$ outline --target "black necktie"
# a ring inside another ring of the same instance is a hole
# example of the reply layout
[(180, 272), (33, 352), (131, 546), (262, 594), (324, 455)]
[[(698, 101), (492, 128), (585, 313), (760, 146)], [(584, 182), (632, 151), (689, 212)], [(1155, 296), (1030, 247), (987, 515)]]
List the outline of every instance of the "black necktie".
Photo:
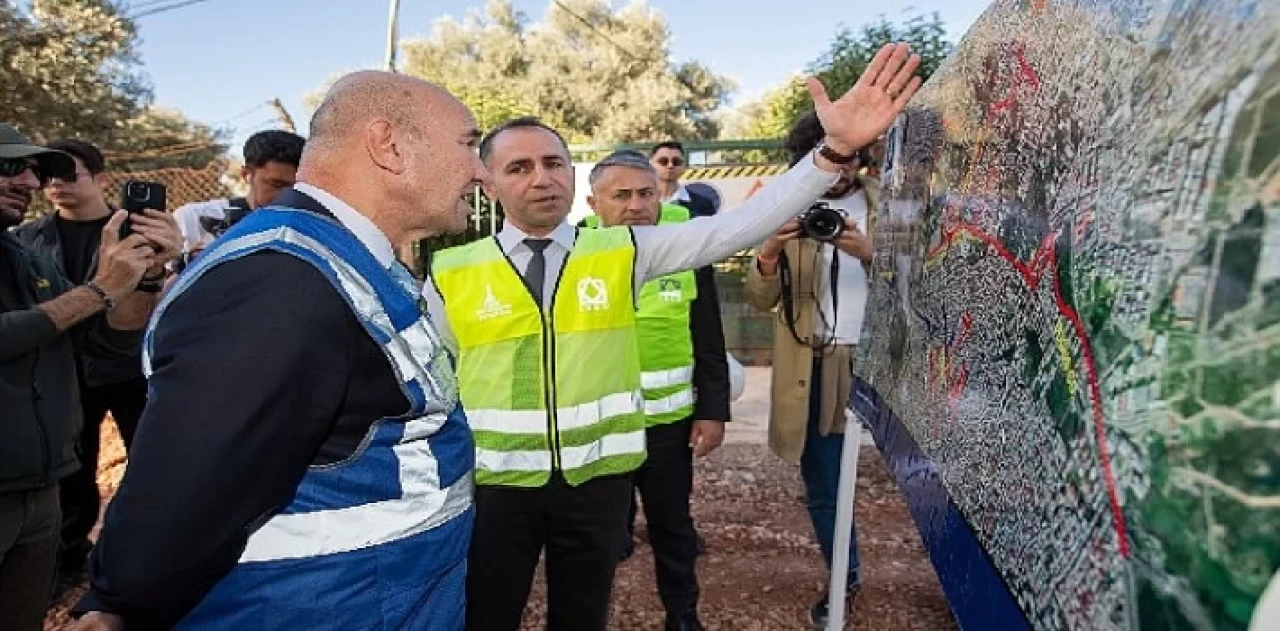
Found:
[(544, 251), (551, 243), (551, 239), (541, 239), (527, 238), (522, 242), (532, 251), (533, 255), (525, 271), (524, 278), (537, 304), (541, 308), (543, 304), (543, 292), (546, 270), (546, 263)]

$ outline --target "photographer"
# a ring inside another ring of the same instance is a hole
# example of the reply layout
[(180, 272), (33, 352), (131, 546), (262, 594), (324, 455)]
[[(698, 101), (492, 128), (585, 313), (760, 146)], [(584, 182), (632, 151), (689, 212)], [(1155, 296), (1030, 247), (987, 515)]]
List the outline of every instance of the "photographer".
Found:
[[(839, 474), (854, 349), (860, 333), (868, 290), (866, 267), (873, 253), (869, 234), (878, 201), (876, 183), (857, 174), (866, 151), (841, 167), (840, 177), (815, 206), (786, 224), (760, 247), (746, 279), (746, 300), (761, 312), (777, 308), (774, 336), (769, 446), (781, 458), (801, 466), (807, 506), (827, 567), (831, 568)], [(809, 114), (796, 123), (785, 143), (795, 162), (815, 147), (825, 133), (816, 115)], [(851, 541), (848, 584), (851, 598), (860, 585), (856, 537)], [(825, 626), (828, 611), (826, 595), (810, 611), (813, 624)]]
[(248, 186), (247, 196), (186, 204), (173, 211), (183, 236), (183, 256), (178, 266), (184, 266), (211, 242), (251, 211), (272, 202), (275, 197), (294, 184), (305, 140), (299, 135), (284, 130), (267, 130), (253, 134), (247, 139), (243, 148), (244, 165), (241, 174)]

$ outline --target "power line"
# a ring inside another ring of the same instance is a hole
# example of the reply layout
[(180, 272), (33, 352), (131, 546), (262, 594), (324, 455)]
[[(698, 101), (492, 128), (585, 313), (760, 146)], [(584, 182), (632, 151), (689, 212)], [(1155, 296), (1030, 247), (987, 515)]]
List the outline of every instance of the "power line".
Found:
[(144, 6), (141, 11), (130, 16), (130, 19), (136, 20), (141, 18), (163, 13), (184, 7), (209, 1), (211, 0), (181, 0), (167, 4), (156, 6), (160, 3), (156, 3)]
[(216, 122), (210, 123), (210, 127), (217, 127), (224, 124), (239, 120), (255, 112), (271, 105), (270, 101), (264, 101), (244, 111), (233, 116)]
[[(645, 63), (667, 63), (665, 59), (647, 59), (639, 58), (630, 51), (601, 30), (589, 20), (577, 13), (560, 0), (553, 0), (554, 4), (584, 25), (590, 31), (611, 45), (620, 53), (631, 61)], [(695, 96), (701, 92), (681, 75), (673, 71), (672, 73), (676, 81), (688, 89)], [(737, 111), (735, 108), (722, 103), (721, 107)]]
[(143, 0), (143, 1), (134, 3), (134, 2), (128, 3), (125, 8), (129, 11), (140, 11), (156, 7), (176, 0)]

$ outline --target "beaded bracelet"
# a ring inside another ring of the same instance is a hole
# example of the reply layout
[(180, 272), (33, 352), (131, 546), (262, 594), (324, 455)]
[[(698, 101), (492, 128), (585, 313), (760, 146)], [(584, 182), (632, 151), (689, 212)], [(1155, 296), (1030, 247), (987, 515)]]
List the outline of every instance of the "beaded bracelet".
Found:
[(94, 281), (90, 280), (83, 285), (97, 294), (103, 302), (105, 306), (105, 310), (109, 312), (115, 308), (116, 304), (115, 300), (110, 297), (107, 292), (103, 289)]

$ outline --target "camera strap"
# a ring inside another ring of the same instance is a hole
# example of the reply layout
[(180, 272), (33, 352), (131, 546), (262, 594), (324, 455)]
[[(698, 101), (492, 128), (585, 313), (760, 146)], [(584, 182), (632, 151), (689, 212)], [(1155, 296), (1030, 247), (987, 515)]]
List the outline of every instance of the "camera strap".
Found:
[[(833, 244), (832, 262), (829, 268), (830, 276), (828, 290), (831, 295), (832, 305), (832, 322), (827, 322), (820, 304), (816, 304), (816, 318), (829, 330), (828, 335), (819, 341), (818, 330), (813, 331), (807, 341), (799, 336), (795, 326), (797, 319), (794, 301), (793, 289), (795, 286), (791, 267), (785, 250), (779, 255), (778, 270), (781, 287), (780, 295), (785, 322), (790, 333), (797, 344), (815, 349), (823, 349), (833, 346), (836, 340), (834, 321), (838, 316), (838, 302), (839, 252)], [(818, 244), (815, 257), (815, 264), (821, 260), (822, 244)], [(815, 296), (815, 304), (820, 300), (820, 296)]]

